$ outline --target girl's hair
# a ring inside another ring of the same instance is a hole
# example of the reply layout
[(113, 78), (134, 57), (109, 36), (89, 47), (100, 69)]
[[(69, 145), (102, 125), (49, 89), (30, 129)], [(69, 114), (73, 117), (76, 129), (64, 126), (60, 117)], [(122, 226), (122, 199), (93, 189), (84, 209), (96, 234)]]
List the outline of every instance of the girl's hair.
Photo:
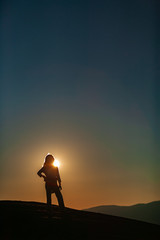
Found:
[(55, 159), (54, 158), (51, 154), (49, 154), (45, 157), (44, 166), (48, 165), (52, 165)]

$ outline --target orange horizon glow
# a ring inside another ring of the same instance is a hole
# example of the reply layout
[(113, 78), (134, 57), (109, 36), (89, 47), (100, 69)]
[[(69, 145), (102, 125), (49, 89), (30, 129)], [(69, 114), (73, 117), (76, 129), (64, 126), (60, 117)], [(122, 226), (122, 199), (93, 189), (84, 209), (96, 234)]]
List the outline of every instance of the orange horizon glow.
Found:
[[(97, 150), (95, 148), (87, 152), (84, 157), (85, 163), (82, 160), (81, 154), (78, 154), (82, 148), (87, 146), (72, 144), (72, 149), (68, 143), (64, 145), (57, 143), (57, 146), (54, 142), (51, 146), (48, 144), (37, 144), (37, 147), (28, 144), (26, 148), (22, 147), (20, 151), (18, 146), (15, 150), (14, 161), (10, 161), (10, 169), (6, 168), (3, 169), (4, 176), (3, 179), (3, 185), (1, 185), (1, 199), (28, 201), (46, 202), (45, 185), (43, 179), (37, 176), (37, 171), (41, 168), (41, 164), (44, 156), (48, 149), (55, 149), (53, 152), (60, 164), (60, 175), (62, 182), (62, 192), (65, 204), (68, 207), (79, 209), (83, 209), (99, 205), (132, 205), (138, 203), (150, 202), (159, 199), (159, 195), (157, 192), (157, 185), (150, 181), (146, 175), (146, 171), (136, 171), (136, 169), (127, 169), (123, 168), (119, 171), (119, 166), (117, 166), (108, 161), (108, 168), (104, 168), (104, 164), (100, 165), (98, 169), (94, 170), (94, 165), (91, 160), (95, 155)], [(55, 196), (53, 194), (52, 199), (52, 204), (58, 204)], [(140, 184), (140, 175), (146, 180)], [(10, 171), (12, 178), (8, 178), (8, 171)], [(9, 159), (9, 151), (6, 155), (6, 159)], [(88, 146), (89, 149), (94, 146)], [(21, 160), (23, 157), (23, 163)]]

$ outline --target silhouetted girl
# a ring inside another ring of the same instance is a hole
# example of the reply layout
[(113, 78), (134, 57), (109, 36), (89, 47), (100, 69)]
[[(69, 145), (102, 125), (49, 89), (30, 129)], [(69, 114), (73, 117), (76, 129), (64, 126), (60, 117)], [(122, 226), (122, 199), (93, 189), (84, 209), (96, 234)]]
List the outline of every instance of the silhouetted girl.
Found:
[[(55, 159), (54, 158), (52, 155), (48, 154), (45, 158), (45, 161), (43, 167), (37, 172), (38, 176), (43, 177), (45, 182), (46, 182), (45, 185), (46, 190), (47, 202), (48, 206), (51, 206), (51, 194), (54, 193), (55, 193), (60, 207), (63, 208), (64, 208), (64, 203), (62, 195), (60, 191), (62, 189), (61, 185), (61, 181), (59, 171), (57, 166), (56, 168), (53, 164)], [(57, 183), (58, 181), (58, 185)]]

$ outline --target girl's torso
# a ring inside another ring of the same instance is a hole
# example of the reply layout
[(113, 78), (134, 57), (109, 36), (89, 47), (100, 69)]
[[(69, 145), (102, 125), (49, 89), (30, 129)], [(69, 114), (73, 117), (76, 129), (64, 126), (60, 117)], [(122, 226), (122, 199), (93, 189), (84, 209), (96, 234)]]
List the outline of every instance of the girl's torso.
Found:
[(45, 173), (46, 177), (45, 181), (47, 182), (45, 183), (50, 183), (57, 184), (57, 168), (53, 166), (54, 167), (50, 166), (44, 166), (43, 172)]

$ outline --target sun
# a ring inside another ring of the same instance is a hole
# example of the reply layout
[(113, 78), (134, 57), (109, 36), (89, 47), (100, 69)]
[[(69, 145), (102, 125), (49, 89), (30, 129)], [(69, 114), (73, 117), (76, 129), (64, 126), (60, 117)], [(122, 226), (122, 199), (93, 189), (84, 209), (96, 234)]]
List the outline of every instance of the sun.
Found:
[(59, 167), (60, 165), (60, 164), (59, 160), (55, 159), (53, 163), (53, 164), (55, 167)]

